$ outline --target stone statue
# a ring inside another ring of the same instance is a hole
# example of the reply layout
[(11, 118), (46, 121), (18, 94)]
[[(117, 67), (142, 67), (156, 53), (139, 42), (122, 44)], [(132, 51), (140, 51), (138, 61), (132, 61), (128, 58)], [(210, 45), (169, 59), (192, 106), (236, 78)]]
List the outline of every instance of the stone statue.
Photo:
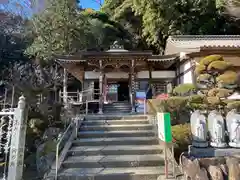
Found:
[(226, 117), (227, 130), (229, 135), (229, 146), (237, 148), (240, 148), (240, 115), (238, 114), (237, 114), (236, 110), (233, 110), (229, 112), (228, 113)]
[(195, 147), (208, 147), (207, 136), (206, 119), (204, 115), (201, 114), (199, 110), (197, 110), (192, 113), (190, 121), (191, 121), (191, 129), (193, 140), (192, 145)]
[(221, 114), (215, 110), (213, 111), (211, 111), (208, 116), (208, 128), (210, 136), (210, 145), (213, 147), (222, 148), (227, 146), (227, 144), (225, 140), (225, 135), (224, 120)]

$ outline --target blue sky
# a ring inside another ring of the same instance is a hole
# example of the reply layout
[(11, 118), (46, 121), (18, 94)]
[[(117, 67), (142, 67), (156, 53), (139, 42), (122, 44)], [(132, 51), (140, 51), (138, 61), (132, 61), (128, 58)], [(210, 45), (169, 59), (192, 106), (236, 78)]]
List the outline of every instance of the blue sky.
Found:
[(98, 10), (100, 8), (99, 3), (96, 2), (102, 1), (100, 2), (102, 3), (105, 1), (103, 0), (80, 0), (80, 3), (83, 8), (92, 8)]

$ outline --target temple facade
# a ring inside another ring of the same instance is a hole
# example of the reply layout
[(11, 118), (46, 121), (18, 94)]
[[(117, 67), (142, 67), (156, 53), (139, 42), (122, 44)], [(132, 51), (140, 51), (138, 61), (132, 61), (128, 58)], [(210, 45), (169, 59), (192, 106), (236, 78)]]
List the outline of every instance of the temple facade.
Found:
[(89, 51), (83, 52), (73, 56), (60, 56), (56, 57), (56, 61), (64, 68), (64, 85), (63, 92), (67, 97), (67, 77), (69, 73), (80, 81), (83, 87), (79, 87), (80, 91), (87, 91), (92, 88), (90, 96), (93, 96), (91, 100), (92, 101), (96, 100), (99, 104), (99, 112), (102, 113), (103, 108), (103, 104), (114, 102), (130, 102), (133, 113), (135, 110), (136, 93), (143, 92), (152, 96), (163, 94), (170, 92), (174, 86), (184, 83), (194, 83), (194, 74), (193, 70), (196, 64), (201, 58), (211, 54), (220, 54), (227, 60), (233, 63), (236, 69), (240, 71), (240, 36), (170, 36), (167, 41), (166, 47), (164, 55), (153, 55), (151, 51), (129, 51), (127, 50), (116, 42), (112, 45), (108, 51), (100, 52)]
[(170, 55), (162, 56), (154, 55), (149, 51), (129, 51), (124, 49), (124, 47), (115, 42), (110, 48), (110, 50), (103, 52), (97, 52), (87, 51), (74, 56), (67, 56), (57, 57), (57, 62), (64, 67), (64, 87), (63, 91), (67, 92), (67, 73), (69, 73), (82, 82), (81, 90), (93, 89), (95, 91), (99, 90), (99, 95), (95, 95), (94, 99), (99, 99), (99, 111), (101, 114), (103, 104), (114, 102), (123, 101), (131, 103), (132, 111), (135, 111), (135, 99), (137, 91), (148, 92), (149, 90), (149, 82), (151, 79), (154, 89), (150, 92), (154, 95), (162, 93), (166, 93), (171, 90), (172, 84), (176, 76), (175, 71), (176, 60), (180, 57), (177, 55)]

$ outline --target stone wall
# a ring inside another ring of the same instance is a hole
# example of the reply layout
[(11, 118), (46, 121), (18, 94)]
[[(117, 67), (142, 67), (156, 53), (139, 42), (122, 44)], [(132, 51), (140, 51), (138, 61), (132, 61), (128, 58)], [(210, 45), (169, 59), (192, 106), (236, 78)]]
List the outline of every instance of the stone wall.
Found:
[(181, 167), (186, 179), (195, 180), (239, 180), (240, 178), (240, 156), (226, 157), (203, 158), (194, 158), (183, 155), (180, 160)]

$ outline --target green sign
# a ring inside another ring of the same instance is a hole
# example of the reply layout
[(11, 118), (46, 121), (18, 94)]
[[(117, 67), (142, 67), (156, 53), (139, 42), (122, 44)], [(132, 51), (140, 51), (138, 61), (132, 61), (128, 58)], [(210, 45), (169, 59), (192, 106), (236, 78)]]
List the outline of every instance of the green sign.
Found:
[(172, 141), (172, 137), (171, 124), (171, 120), (170, 113), (157, 113), (158, 129), (158, 135), (159, 139), (167, 143), (173, 142)]

